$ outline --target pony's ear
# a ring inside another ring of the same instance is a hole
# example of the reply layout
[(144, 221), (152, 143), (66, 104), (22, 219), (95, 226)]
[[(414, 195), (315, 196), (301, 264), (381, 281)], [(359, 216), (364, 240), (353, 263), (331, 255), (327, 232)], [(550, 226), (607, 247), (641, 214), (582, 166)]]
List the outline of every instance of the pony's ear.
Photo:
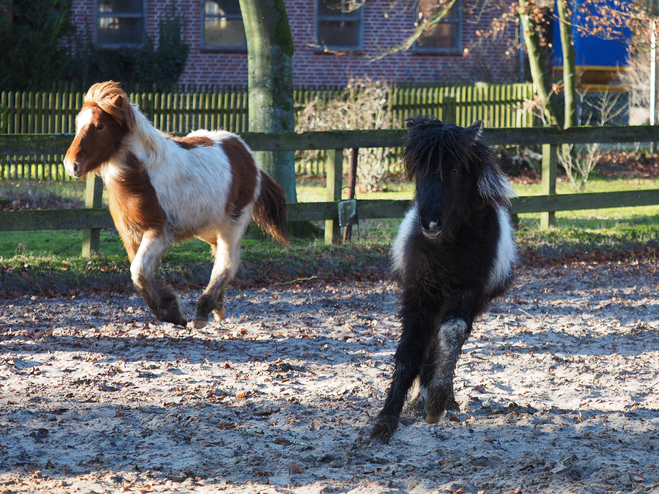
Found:
[(473, 142), (479, 140), (482, 133), (482, 128), (483, 122), (482, 120), (478, 120), (468, 127), (465, 128), (465, 130), (468, 134)]
[(500, 206), (508, 208), (511, 206), (510, 197), (516, 196), (507, 179), (494, 160), (484, 164), (477, 182), (477, 186), (479, 194), (488, 205), (495, 206)]
[(111, 113), (116, 120), (129, 131), (133, 129), (135, 122), (135, 116), (129, 101), (125, 95), (120, 94), (112, 96), (111, 107), (116, 110)]

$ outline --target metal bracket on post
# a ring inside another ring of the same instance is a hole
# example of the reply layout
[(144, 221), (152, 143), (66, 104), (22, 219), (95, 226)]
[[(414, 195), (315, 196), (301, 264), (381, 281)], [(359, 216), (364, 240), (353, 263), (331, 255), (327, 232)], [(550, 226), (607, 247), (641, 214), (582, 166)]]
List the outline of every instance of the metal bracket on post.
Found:
[(358, 224), (357, 205), (357, 199), (349, 199), (345, 200), (339, 201), (338, 206), (339, 227), (344, 227)]
[[(558, 159), (557, 152), (557, 145), (546, 144), (542, 146), (542, 166), (541, 187), (543, 195), (556, 195), (556, 190), (557, 164)], [(547, 229), (556, 224), (555, 211), (550, 211), (541, 213), (541, 229)]]
[[(85, 204), (85, 208), (102, 208), (103, 182), (101, 178), (92, 173), (88, 173), (86, 179)], [(84, 229), (83, 236), (82, 257), (89, 257), (91, 254), (99, 251), (100, 243), (100, 229)]]
[[(341, 199), (342, 183), (342, 171), (343, 149), (337, 149), (335, 150), (328, 150), (328, 155), (326, 165), (326, 201), (337, 201)], [(338, 241), (339, 237), (339, 223), (335, 220), (325, 220), (325, 244), (330, 245)]]

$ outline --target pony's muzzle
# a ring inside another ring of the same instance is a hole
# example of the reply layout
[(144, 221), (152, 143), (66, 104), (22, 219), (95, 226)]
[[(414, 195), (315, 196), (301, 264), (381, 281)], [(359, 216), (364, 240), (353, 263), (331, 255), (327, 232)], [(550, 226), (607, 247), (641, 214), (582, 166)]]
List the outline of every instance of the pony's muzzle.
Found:
[(422, 217), (419, 222), (423, 234), (428, 238), (434, 239), (440, 235), (442, 227), (441, 221), (439, 219), (427, 221), (426, 223)]
[(78, 178), (81, 176), (81, 164), (77, 161), (72, 161), (68, 159), (64, 159), (64, 166), (66, 171), (71, 177)]

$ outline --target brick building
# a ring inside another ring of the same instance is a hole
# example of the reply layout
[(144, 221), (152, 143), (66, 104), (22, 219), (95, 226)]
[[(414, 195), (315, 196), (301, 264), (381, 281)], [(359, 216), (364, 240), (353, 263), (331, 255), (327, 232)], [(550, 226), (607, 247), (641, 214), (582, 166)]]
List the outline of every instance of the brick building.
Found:
[[(415, 23), (422, 22), (436, 12), (442, 0), (285, 0), (295, 51), (293, 63), (294, 84), (299, 87), (345, 86), (350, 78), (367, 78), (397, 82), (415, 83), (514, 82), (520, 73), (518, 59), (511, 47), (518, 35), (514, 25), (494, 38), (478, 36), (478, 32), (487, 31), (495, 14), (478, 11), (468, 3), (474, 0), (456, 0), (449, 12), (435, 29), (426, 31), (412, 48), (372, 61), (373, 57), (401, 46), (415, 29)], [(91, 36), (96, 46), (110, 48), (141, 45), (146, 36), (157, 41), (159, 21), (172, 6), (184, 22), (184, 39), (190, 46), (189, 57), (179, 83), (195, 84), (247, 85), (247, 59), (244, 33), (238, 0), (177, 0), (173, 3), (157, 0), (73, 0), (74, 21), (82, 35)]]

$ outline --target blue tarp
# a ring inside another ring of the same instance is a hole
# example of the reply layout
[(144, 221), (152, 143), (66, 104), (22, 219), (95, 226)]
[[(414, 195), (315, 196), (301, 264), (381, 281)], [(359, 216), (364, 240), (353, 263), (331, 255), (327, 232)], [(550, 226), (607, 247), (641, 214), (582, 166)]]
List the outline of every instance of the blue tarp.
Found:
[[(571, 30), (576, 54), (576, 66), (622, 67), (628, 65), (630, 54), (631, 31), (627, 28), (615, 30), (622, 31), (624, 39), (604, 39), (600, 37), (589, 35), (578, 29), (573, 25), (583, 22), (577, 15), (573, 13)], [(553, 66), (563, 66), (562, 48), (556, 6), (554, 10), (553, 37)], [(619, 10), (631, 5), (631, 0), (600, 0), (598, 4), (609, 4)], [(596, 7), (590, 6), (590, 13), (596, 17), (604, 15)], [(577, 7), (585, 4), (585, 0), (576, 0)], [(571, 0), (570, 5), (574, 5), (575, 0)]]

